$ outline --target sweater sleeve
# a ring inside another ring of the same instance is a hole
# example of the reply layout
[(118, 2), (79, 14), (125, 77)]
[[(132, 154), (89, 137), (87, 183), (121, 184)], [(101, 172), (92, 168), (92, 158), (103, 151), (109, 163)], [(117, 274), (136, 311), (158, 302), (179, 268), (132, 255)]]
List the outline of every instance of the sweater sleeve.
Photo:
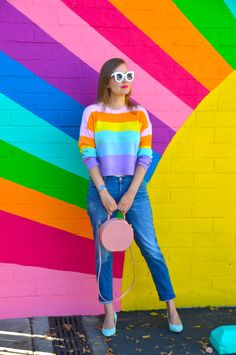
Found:
[(140, 143), (138, 151), (138, 156), (136, 165), (141, 165), (147, 170), (151, 163), (153, 155), (152, 146), (152, 127), (149, 116), (147, 111), (142, 107), (141, 125), (140, 138)]
[(94, 167), (99, 165), (97, 159), (97, 155), (94, 137), (94, 125), (93, 114), (92, 110), (91, 106), (86, 107), (84, 111), (83, 112), (80, 129), (80, 134), (78, 142), (80, 153), (82, 157), (82, 162), (84, 163), (88, 170), (89, 170)]

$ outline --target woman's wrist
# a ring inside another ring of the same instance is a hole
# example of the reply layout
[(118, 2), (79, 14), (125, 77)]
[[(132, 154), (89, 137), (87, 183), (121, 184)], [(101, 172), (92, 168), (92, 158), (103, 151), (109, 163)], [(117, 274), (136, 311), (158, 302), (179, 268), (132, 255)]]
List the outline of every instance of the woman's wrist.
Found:
[(107, 191), (107, 186), (106, 188), (105, 184), (99, 184), (97, 188), (99, 193), (101, 193), (105, 191)]
[(128, 187), (130, 188), (126, 191), (133, 197), (135, 197), (136, 193), (137, 193), (137, 189), (134, 187)]

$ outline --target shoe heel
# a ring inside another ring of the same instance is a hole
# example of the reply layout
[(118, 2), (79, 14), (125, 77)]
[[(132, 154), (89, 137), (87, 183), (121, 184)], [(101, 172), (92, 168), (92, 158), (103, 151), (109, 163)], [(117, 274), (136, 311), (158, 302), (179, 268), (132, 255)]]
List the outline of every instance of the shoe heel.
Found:
[(115, 311), (114, 312), (114, 317), (115, 327), (111, 328), (102, 328), (102, 334), (107, 337), (114, 336), (116, 332), (116, 331), (117, 315)]
[(169, 328), (170, 331), (176, 333), (181, 333), (183, 330), (183, 326), (182, 324), (178, 325), (171, 324), (169, 319), (168, 312), (167, 313), (167, 317)]

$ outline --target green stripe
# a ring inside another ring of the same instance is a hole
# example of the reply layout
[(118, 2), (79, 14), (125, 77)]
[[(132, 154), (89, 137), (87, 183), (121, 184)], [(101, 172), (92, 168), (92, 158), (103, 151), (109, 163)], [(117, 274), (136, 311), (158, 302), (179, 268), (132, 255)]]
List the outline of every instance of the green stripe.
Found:
[(73, 204), (87, 210), (86, 197), (88, 186), (88, 180), (82, 178), (74, 174), (57, 167), (17, 148), (1, 140), (0, 141), (0, 175), (1, 177), (17, 183), (26, 187), (43, 193), (49, 196), (59, 199), (59, 200)]
[(212, 45), (225, 60), (235, 69), (236, 67), (236, 57), (235, 53), (236, 49), (236, 20), (226, 5), (222, 0), (195, 0), (191, 1), (181, 0), (172, 0), (176, 5), (200, 32)]

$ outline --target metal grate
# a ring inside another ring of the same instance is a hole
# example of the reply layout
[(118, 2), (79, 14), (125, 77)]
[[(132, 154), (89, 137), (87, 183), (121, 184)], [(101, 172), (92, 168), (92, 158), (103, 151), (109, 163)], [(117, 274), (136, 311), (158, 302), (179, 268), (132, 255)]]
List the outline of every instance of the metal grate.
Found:
[(54, 352), (59, 355), (61, 354), (66, 355), (66, 354), (85, 355), (93, 355), (93, 353), (89, 343), (86, 337), (85, 333), (80, 316), (69, 316), (67, 317), (49, 317), (50, 332), (53, 339), (52, 342)]

